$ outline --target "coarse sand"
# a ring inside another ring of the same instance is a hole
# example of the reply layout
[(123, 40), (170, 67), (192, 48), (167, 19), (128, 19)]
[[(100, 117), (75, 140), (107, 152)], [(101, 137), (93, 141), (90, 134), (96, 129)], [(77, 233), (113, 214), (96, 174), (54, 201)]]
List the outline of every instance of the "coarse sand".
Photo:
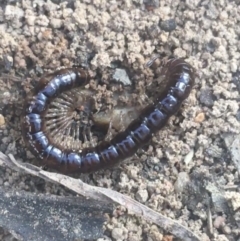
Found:
[[(161, 0), (95, 0), (69, 1), (51, 0), (27, 0), (17, 1), (5, 0), (0, 6), (0, 151), (6, 154), (12, 153), (18, 161), (31, 161), (34, 157), (25, 147), (18, 124), (26, 94), (30, 92), (44, 73), (52, 72), (61, 67), (69, 67), (79, 63), (87, 68), (98, 78), (98, 71), (109, 86), (110, 78), (136, 85), (140, 98), (139, 103), (146, 101), (144, 90), (150, 85), (153, 78), (152, 72), (146, 68), (146, 63), (157, 54), (161, 56), (173, 56), (185, 58), (196, 70), (196, 84), (180, 112), (170, 120), (166, 127), (156, 134), (150, 144), (135, 157), (114, 168), (100, 171), (90, 175), (80, 175), (82, 180), (92, 185), (105, 187), (125, 194), (166, 216), (178, 221), (205, 240), (224, 241), (240, 241), (240, 179), (240, 112), (239, 108), (240, 88), (240, 2), (236, 0), (189, 0), (183, 1)], [(174, 240), (173, 236), (156, 226), (128, 213), (124, 208), (119, 207), (108, 218), (105, 228), (105, 236), (97, 241), (166, 241)], [(8, 189), (23, 190), (38, 194), (75, 195), (59, 185), (45, 182), (37, 178), (0, 167), (0, 186)], [(14, 240), (8, 230), (0, 229), (0, 241)], [(123, 98), (125, 102), (130, 102), (134, 95), (129, 95), (127, 100)], [(112, 102), (111, 93), (106, 93), (106, 97)], [(209, 221), (209, 209), (211, 214)]]

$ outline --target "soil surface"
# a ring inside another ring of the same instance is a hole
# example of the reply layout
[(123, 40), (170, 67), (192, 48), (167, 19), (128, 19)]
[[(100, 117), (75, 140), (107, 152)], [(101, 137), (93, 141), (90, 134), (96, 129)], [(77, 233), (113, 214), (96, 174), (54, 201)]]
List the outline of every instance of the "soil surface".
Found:
[[(154, 83), (154, 71), (146, 67), (146, 63), (159, 53), (160, 58), (171, 56), (183, 58), (194, 67), (196, 74), (195, 85), (190, 95), (177, 115), (171, 118), (168, 124), (153, 137), (152, 141), (132, 158), (113, 168), (100, 171), (89, 175), (84, 174), (76, 176), (90, 184), (115, 190), (131, 197), (160, 213), (179, 222), (190, 229), (204, 240), (229, 241), (240, 241), (240, 147), (240, 112), (239, 108), (240, 88), (240, 2), (236, 0), (203, 1), (195, 0), (178, 1), (166, 0), (132, 0), (57, 1), (29, 0), (15, 1), (5, 0), (0, 5), (0, 151), (6, 154), (12, 153), (18, 161), (40, 164), (26, 147), (22, 137), (20, 122), (24, 101), (36, 85), (40, 77), (57, 69), (81, 65), (92, 74), (92, 84), (97, 92), (96, 96), (98, 104), (104, 98), (104, 105), (111, 112), (120, 100), (121, 106), (139, 108), (151, 102)], [(108, 217), (105, 227), (105, 236), (97, 241), (159, 241), (176, 240), (173, 236), (156, 226), (130, 214), (120, 207)], [(11, 189), (28, 191), (37, 194), (53, 194), (63, 196), (70, 196), (75, 194), (60, 186), (49, 183), (29, 175), (23, 175), (12, 170), (0, 168), (0, 186)], [(4, 241), (15, 239), (6, 230), (0, 229), (0, 239)], [(119, 80), (124, 91), (119, 94)]]

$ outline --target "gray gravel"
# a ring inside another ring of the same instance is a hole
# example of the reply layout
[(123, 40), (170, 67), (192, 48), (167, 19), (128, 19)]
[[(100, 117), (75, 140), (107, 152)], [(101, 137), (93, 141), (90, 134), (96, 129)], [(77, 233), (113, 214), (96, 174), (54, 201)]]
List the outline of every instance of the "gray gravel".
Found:
[[(157, 53), (162, 55), (184, 57), (196, 70), (196, 85), (180, 113), (171, 119), (168, 125), (154, 137), (149, 146), (136, 157), (112, 169), (101, 171), (92, 175), (81, 175), (81, 179), (91, 184), (106, 187), (126, 194), (155, 210), (178, 221), (206, 240), (221, 241), (234, 241), (240, 239), (239, 174), (239, 151), (236, 146), (227, 145), (225, 136), (236, 136), (240, 135), (239, 100), (240, 44), (240, 2), (227, 0), (148, 1), (136, 0), (116, 1), (101, 0), (65, 1), (24, 0), (26, 1), (4, 1), (0, 6), (0, 149), (5, 154), (12, 153), (19, 161), (32, 161), (33, 157), (23, 144), (19, 123), (25, 93), (31, 90), (42, 73), (51, 72), (62, 66), (69, 67), (76, 63), (87, 65), (94, 74), (97, 68), (106, 79), (118, 68), (128, 70), (130, 83), (135, 82), (138, 89), (145, 89), (154, 79), (144, 64)], [(151, 241), (172, 240), (172, 236), (155, 226), (120, 209), (113, 212), (106, 224), (106, 237), (98, 240), (129, 241)], [(7, 169), (0, 168), (0, 185), (5, 188), (28, 191), (37, 194), (42, 193), (66, 196), (73, 194), (60, 186), (51, 184), (30, 176), (26, 176)], [(220, 196), (222, 201), (228, 207), (220, 212), (214, 209), (216, 193)], [(0, 241), (12, 240), (11, 235), (5, 230), (0, 230)], [(211, 222), (209, 222), (208, 207), (211, 212)], [(208, 189), (209, 183), (213, 183), (214, 188)], [(119, 68), (116, 63), (122, 63)], [(201, 112), (201, 117), (196, 118)]]

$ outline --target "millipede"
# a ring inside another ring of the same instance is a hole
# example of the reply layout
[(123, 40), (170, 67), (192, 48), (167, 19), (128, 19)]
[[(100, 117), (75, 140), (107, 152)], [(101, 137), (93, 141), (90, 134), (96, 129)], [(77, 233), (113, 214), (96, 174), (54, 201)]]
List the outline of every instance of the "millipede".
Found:
[[(74, 128), (71, 127), (72, 123), (70, 120), (75, 118), (73, 114), (69, 114), (69, 109), (76, 100), (72, 97), (76, 95), (81, 98), (81, 92), (76, 94), (76, 90), (86, 85), (91, 80), (88, 71), (79, 67), (69, 68), (57, 71), (40, 79), (38, 85), (37, 89), (33, 96), (26, 101), (22, 118), (22, 128), (24, 139), (30, 149), (42, 162), (46, 166), (64, 173), (87, 173), (96, 171), (100, 169), (112, 166), (134, 155), (138, 149), (147, 144), (150, 140), (153, 134), (162, 129), (166, 124), (169, 118), (179, 110), (183, 101), (188, 97), (194, 84), (194, 71), (191, 65), (180, 58), (173, 58), (166, 61), (162, 68), (162, 73), (164, 76), (166, 83), (163, 91), (159, 91), (158, 95), (153, 102), (142, 109), (139, 114), (124, 130), (119, 132), (109, 140), (102, 140), (94, 146), (79, 148), (77, 141), (80, 138), (79, 133), (84, 132), (88, 123), (88, 118), (92, 109), (91, 94), (82, 95), (84, 106), (80, 105), (79, 108), (84, 110), (82, 115), (86, 122), (74, 121)], [(74, 137), (72, 141), (67, 140), (69, 133)], [(52, 140), (57, 136), (61, 136), (58, 142)], [(71, 96), (64, 94), (70, 90)], [(73, 142), (76, 144), (67, 144)], [(66, 118), (62, 117), (66, 114)], [(151, 64), (156, 60), (154, 59)]]

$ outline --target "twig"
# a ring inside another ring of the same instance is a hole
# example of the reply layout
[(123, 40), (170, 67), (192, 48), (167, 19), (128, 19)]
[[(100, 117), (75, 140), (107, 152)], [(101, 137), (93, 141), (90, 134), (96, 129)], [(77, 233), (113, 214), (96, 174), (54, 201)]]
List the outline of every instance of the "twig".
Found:
[(4, 164), (11, 168), (15, 170), (18, 169), (32, 175), (37, 176), (49, 181), (58, 183), (72, 190), (78, 194), (82, 195), (86, 197), (107, 202), (113, 202), (121, 205), (126, 207), (130, 211), (134, 214), (141, 217), (146, 220), (154, 223), (168, 232), (185, 241), (199, 241), (202, 239), (196, 235), (188, 229), (177, 222), (162, 215), (142, 204), (134, 200), (129, 197), (112, 190), (107, 189), (105, 188), (92, 186), (85, 183), (78, 179), (66, 176), (61, 174), (48, 172), (30, 164), (25, 164), (17, 162), (12, 155), (7, 156), (0, 152), (0, 165)]

